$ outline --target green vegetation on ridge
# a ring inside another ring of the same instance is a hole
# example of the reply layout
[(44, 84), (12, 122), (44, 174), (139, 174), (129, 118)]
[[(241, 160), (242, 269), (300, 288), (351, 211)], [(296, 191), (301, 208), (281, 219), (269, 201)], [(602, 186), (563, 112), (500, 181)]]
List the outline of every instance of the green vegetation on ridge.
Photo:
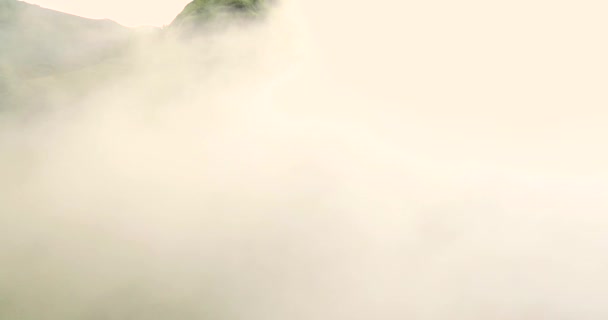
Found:
[(268, 6), (271, 1), (267, 0), (194, 0), (186, 6), (182, 12), (175, 18), (170, 27), (173, 28), (187, 28), (199, 26), (217, 18), (219, 16), (227, 16), (243, 18), (255, 18), (262, 14), (266, 11)]

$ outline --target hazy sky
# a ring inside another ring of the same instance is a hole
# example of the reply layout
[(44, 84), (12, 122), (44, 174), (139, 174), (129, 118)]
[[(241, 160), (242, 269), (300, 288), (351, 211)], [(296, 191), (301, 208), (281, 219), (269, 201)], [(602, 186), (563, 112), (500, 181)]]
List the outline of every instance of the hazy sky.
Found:
[[(303, 0), (298, 3), (312, 37), (328, 63), (320, 68), (316, 79), (328, 79), (332, 68), (339, 79), (331, 81), (333, 92), (339, 92), (338, 84), (345, 90), (339, 95), (357, 101), (364, 94), (374, 103), (392, 104), (400, 112), (409, 112), (400, 119), (395, 119), (396, 125), (413, 118), (441, 143), (432, 152), (456, 154), (474, 150), (492, 163), (503, 162), (519, 166), (532, 165), (540, 171), (555, 165), (560, 170), (603, 169), (608, 157), (602, 146), (605, 134), (606, 79), (608, 47), (604, 41), (608, 24), (603, 14), (607, 11), (604, 1), (587, 0), (581, 1), (570, 0), (555, 2), (543, 0), (492, 2), (470, 0), (454, 2), (445, 0), (423, 1), (381, 0), (376, 1), (320, 0)], [(190, 0), (152, 1), (140, 0), (30, 0), (42, 6), (91, 18), (109, 18), (127, 26), (168, 24)]]

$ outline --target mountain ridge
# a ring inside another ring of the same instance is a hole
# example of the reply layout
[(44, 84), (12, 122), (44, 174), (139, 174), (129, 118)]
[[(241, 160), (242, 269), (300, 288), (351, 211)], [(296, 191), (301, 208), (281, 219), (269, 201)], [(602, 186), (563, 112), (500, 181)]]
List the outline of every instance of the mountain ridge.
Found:
[(202, 26), (209, 22), (214, 21), (221, 17), (227, 18), (250, 19), (258, 17), (262, 15), (266, 12), (272, 1), (268, 0), (194, 0), (185, 6), (181, 13), (180, 12), (169, 26), (171, 28), (183, 28), (190, 29)]
[[(140, 42), (155, 41), (176, 35), (180, 38), (208, 34), (199, 30), (209, 23), (224, 20), (228, 22), (235, 22), (242, 19), (251, 20), (262, 17), (270, 2), (266, 0), (195, 0), (186, 5), (167, 28), (128, 28), (108, 19), (90, 19), (50, 9), (18, 0), (0, 0), (0, 109), (21, 109), (28, 105), (44, 105), (45, 93), (51, 91), (38, 83), (62, 83), (61, 89), (72, 95), (81, 87), (80, 83), (102, 83), (104, 79), (113, 79), (113, 75), (119, 77), (122, 72), (115, 73), (115, 65), (121, 65), (126, 53)], [(81, 74), (82, 80), (74, 82), (74, 73)], [(46, 81), (50, 76), (57, 80)]]

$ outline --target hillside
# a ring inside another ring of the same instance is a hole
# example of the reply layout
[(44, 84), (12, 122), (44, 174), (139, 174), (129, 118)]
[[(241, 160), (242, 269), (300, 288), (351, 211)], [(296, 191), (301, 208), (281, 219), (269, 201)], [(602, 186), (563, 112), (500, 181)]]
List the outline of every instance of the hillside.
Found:
[(267, 0), (194, 0), (186, 6), (182, 12), (177, 16), (170, 26), (172, 28), (189, 28), (202, 26), (210, 21), (226, 16), (244, 19), (249, 19), (257, 17), (261, 15), (265, 12), (271, 1)]
[(77, 69), (98, 62), (116, 54), (129, 39), (131, 34), (131, 30), (112, 21), (87, 19), (47, 9), (16, 0), (0, 0), (0, 42), (3, 46), (0, 50), (0, 70), (4, 73), (10, 72), (14, 76), (29, 78), (57, 73)]
[(44, 105), (46, 93), (44, 88), (34, 85), (38, 78), (49, 77), (57, 77), (96, 65), (120, 56), (133, 37), (134, 31), (112, 21), (88, 19), (44, 8), (16, 0), (0, 0), (0, 109), (21, 110)]
[[(261, 16), (270, 1), (260, 0), (196, 0), (187, 5), (168, 28), (163, 31), (156, 29), (152, 32), (124, 27), (113, 21), (88, 19), (44, 8), (16, 0), (0, 0), (0, 110), (14, 110), (35, 109), (49, 104), (50, 96), (74, 97), (83, 95), (105, 82), (111, 82), (124, 75), (124, 67), (137, 62), (129, 61), (128, 52), (142, 40), (152, 39), (157, 42), (175, 33), (181, 36), (197, 34), (198, 27), (225, 17), (227, 22), (232, 17), (252, 19)], [(152, 55), (156, 49), (160, 43), (149, 48)]]

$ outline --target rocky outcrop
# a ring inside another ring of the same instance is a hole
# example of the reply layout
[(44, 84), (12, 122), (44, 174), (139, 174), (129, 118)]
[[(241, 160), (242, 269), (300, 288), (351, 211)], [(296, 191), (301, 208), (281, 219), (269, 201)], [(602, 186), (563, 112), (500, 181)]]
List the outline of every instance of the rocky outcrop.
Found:
[(170, 26), (171, 29), (179, 29), (191, 31), (191, 29), (201, 27), (207, 25), (211, 22), (216, 22), (222, 20), (234, 19), (243, 20), (253, 20), (264, 16), (273, 1), (269, 0), (194, 0), (186, 6), (182, 12), (177, 16)]

